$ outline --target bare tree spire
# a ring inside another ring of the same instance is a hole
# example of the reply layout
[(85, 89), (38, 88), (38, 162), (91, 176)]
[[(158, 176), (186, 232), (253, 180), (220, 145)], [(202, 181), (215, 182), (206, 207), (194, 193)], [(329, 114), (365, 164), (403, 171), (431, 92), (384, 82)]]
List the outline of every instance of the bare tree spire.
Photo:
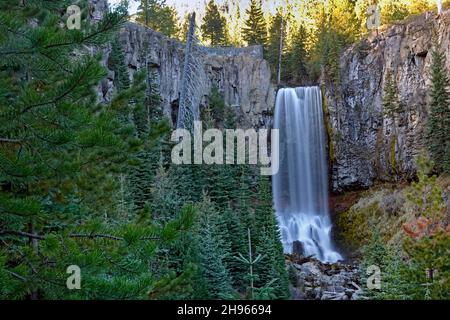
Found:
[(189, 30), (188, 30), (184, 62), (182, 79), (180, 93), (180, 97), (177, 124), (177, 128), (182, 128), (192, 130), (194, 121), (199, 120), (200, 116), (199, 107), (201, 96), (200, 88), (203, 81), (202, 73), (200, 69), (202, 65), (201, 61), (201, 57), (203, 54), (198, 45), (198, 40), (195, 34), (196, 26), (195, 19), (196, 15), (194, 11), (190, 17)]

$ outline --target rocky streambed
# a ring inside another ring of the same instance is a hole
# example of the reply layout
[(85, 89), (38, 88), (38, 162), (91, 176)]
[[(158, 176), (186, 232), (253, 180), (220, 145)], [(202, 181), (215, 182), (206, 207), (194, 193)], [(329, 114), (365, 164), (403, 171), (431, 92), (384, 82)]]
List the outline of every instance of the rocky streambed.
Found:
[(298, 255), (287, 255), (287, 265), (292, 285), (292, 296), (294, 300), (358, 300), (363, 298), (360, 280), (360, 270), (357, 262), (339, 262), (331, 264), (322, 263), (318, 260)]

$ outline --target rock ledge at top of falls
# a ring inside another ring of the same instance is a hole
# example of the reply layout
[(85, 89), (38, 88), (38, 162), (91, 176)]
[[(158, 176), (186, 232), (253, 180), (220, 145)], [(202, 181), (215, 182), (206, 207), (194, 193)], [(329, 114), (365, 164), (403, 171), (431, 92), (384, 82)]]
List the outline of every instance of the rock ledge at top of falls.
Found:
[[(336, 86), (326, 82), (324, 87), (332, 130), (330, 144), (333, 149), (331, 180), (333, 191), (371, 187), (377, 181), (389, 181), (412, 178), (416, 171), (415, 158), (426, 150), (425, 132), (429, 105), (428, 89), (431, 83), (430, 76), (431, 54), (433, 43), (433, 34), (437, 35), (446, 58), (447, 71), (450, 72), (450, 11), (446, 11), (439, 17), (432, 13), (426, 13), (404, 23), (391, 26), (378, 34), (374, 33), (364, 40), (350, 47), (340, 57), (340, 83)], [(383, 115), (382, 104), (383, 91), (387, 70), (391, 70), (398, 87), (399, 97), (405, 109), (395, 117), (396, 129), (393, 120)]]
[[(225, 103), (236, 111), (239, 126), (243, 128), (256, 127), (254, 128), (270, 127), (272, 123), (272, 116), (275, 100), (276, 87), (272, 84), (270, 67), (267, 61), (263, 59), (263, 53), (261, 45), (242, 48), (227, 47), (221, 48), (203, 48), (206, 52), (201, 70), (204, 83), (199, 84), (202, 97), (201, 107), (207, 105), (207, 98), (213, 86), (217, 86), (224, 97)], [(120, 32), (119, 39), (125, 54), (125, 62), (128, 67), (131, 77), (138, 70), (147, 66), (150, 72), (156, 75), (156, 80), (160, 88), (161, 101), (164, 112), (175, 124), (178, 108), (179, 97), (184, 59), (184, 52), (185, 44), (167, 37), (160, 33), (133, 22), (128, 22)], [(114, 72), (111, 71), (102, 84), (102, 91), (100, 98), (106, 100), (110, 99), (114, 88)], [(106, 65), (109, 53), (106, 51), (104, 59)]]

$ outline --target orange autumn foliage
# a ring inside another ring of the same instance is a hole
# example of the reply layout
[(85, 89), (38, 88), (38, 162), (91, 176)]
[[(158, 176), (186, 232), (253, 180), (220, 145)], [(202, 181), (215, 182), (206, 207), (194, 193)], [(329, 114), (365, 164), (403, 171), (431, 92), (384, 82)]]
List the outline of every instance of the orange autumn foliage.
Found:
[(450, 225), (444, 226), (442, 222), (423, 217), (420, 217), (415, 220), (402, 225), (403, 229), (408, 236), (415, 239), (420, 239), (426, 236), (433, 236), (442, 231), (450, 235)]

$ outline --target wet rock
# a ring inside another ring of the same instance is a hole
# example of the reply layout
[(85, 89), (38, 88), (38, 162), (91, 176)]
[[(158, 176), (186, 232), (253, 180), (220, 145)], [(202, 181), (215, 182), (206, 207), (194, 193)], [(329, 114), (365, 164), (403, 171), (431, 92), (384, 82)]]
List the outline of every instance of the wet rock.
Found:
[(357, 265), (352, 263), (348, 264), (342, 263), (326, 264), (314, 259), (309, 258), (305, 263), (305, 257), (299, 257), (296, 255), (291, 255), (290, 258), (295, 260), (287, 260), (288, 267), (295, 271), (296, 275), (294, 284), (293, 299), (329, 300), (358, 300), (361, 293), (361, 289), (359, 285), (359, 270)]
[(297, 240), (298, 241), (294, 241), (292, 247), (292, 253), (295, 254), (299, 255), (299, 256), (303, 255), (304, 251), (304, 247), (302, 242)]

